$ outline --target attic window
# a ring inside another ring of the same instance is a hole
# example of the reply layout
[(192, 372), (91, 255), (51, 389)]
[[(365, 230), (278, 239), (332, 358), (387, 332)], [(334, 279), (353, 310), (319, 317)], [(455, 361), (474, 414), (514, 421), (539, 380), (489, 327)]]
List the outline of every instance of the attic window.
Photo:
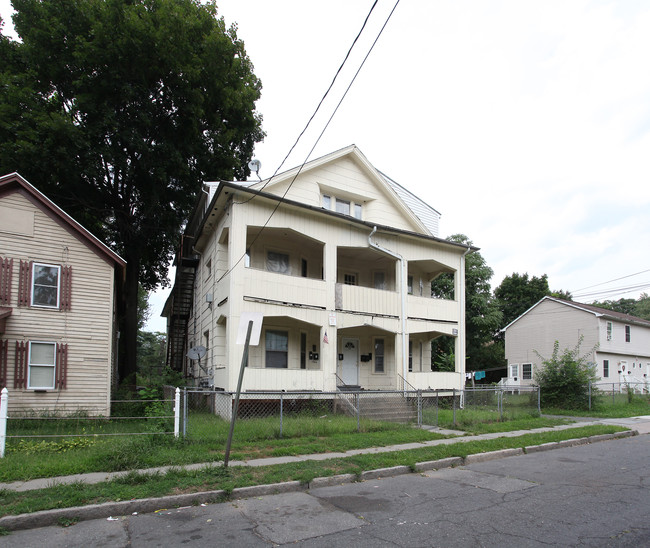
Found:
[(338, 213), (354, 217), (358, 219), (362, 219), (362, 204), (354, 202), (354, 201), (324, 194), (322, 197), (322, 208), (329, 210), (333, 210)]

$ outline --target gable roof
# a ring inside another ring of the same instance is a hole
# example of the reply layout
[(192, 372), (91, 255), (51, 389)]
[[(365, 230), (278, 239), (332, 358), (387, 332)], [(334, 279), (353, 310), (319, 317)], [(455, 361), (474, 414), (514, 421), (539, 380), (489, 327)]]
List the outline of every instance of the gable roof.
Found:
[(126, 261), (91, 233), (20, 175), (14, 172), (0, 177), (0, 197), (11, 192), (19, 192), (48, 215), (74, 235), (95, 253), (108, 262), (113, 264), (121, 269), (125, 267)]
[(569, 301), (549, 296), (545, 296), (539, 301), (499, 331), (504, 332), (517, 321), (545, 301), (552, 301), (579, 310), (592, 314), (597, 317), (601, 317), (627, 323), (650, 327), (650, 321), (627, 314), (622, 313), (599, 307), (593, 305)]
[(259, 182), (253, 183), (240, 183), (256, 190), (267, 189), (286, 181), (294, 179), (300, 174), (320, 167), (346, 157), (351, 157), (363, 170), (370, 179), (391, 198), (395, 205), (412, 224), (425, 234), (438, 237), (437, 223), (431, 223), (431, 217), (441, 214), (391, 179), (380, 172), (370, 163), (356, 145), (353, 144), (323, 156)]

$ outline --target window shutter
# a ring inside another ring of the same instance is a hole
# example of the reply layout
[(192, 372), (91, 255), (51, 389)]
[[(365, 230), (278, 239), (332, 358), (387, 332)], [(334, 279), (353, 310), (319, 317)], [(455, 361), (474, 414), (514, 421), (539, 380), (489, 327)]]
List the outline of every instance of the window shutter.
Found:
[(67, 381), (67, 370), (68, 348), (68, 344), (57, 344), (56, 376), (55, 384), (55, 388), (66, 389)]
[(7, 387), (7, 367), (8, 345), (8, 340), (0, 340), (0, 389)]
[(71, 275), (72, 267), (68, 266), (61, 267), (61, 284), (60, 307), (61, 310), (71, 310)]
[(11, 289), (13, 266), (13, 258), (2, 258), (0, 261), (0, 305), (10, 306), (11, 302)]
[(27, 350), (26, 352), (27, 344), (23, 341), (16, 341), (15, 363), (14, 378), (14, 388), (26, 388), (26, 371), (27, 367), (26, 362)]
[(31, 282), (32, 262), (28, 261), (20, 261), (19, 284), (18, 306), (29, 306), (31, 297)]

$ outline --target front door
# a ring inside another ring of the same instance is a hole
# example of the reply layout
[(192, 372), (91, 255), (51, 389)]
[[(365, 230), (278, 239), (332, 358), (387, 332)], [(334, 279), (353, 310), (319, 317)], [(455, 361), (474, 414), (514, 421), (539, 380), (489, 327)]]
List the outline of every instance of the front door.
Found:
[(342, 349), (343, 359), (341, 365), (341, 378), (346, 385), (359, 385), (358, 348), (359, 344), (358, 339), (346, 338), (342, 338)]

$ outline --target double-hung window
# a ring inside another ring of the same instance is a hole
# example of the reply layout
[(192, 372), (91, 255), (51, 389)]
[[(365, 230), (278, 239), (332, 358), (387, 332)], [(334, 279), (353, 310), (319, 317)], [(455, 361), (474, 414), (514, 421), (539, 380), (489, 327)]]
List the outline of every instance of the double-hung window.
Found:
[(518, 377), (518, 364), (512, 364), (510, 367), (510, 376), (511, 378), (515, 378)]
[(50, 342), (29, 342), (28, 367), (28, 389), (55, 389), (56, 354), (56, 343)]
[(625, 325), (625, 342), (631, 342), (631, 326), (629, 325)]
[(31, 305), (53, 308), (59, 308), (60, 272), (60, 266), (38, 263), (34, 263), (32, 273), (32, 296)]
[(266, 337), (265, 347), (266, 351), (266, 368), (288, 368), (288, 332), (286, 331), (266, 330)]
[(525, 380), (531, 380), (532, 378), (532, 364), (522, 364), (522, 378)]
[(608, 378), (609, 376), (609, 360), (603, 360), (603, 378)]
[(606, 339), (607, 341), (611, 341), (613, 337), (613, 326), (612, 322), (607, 322), (606, 325)]

